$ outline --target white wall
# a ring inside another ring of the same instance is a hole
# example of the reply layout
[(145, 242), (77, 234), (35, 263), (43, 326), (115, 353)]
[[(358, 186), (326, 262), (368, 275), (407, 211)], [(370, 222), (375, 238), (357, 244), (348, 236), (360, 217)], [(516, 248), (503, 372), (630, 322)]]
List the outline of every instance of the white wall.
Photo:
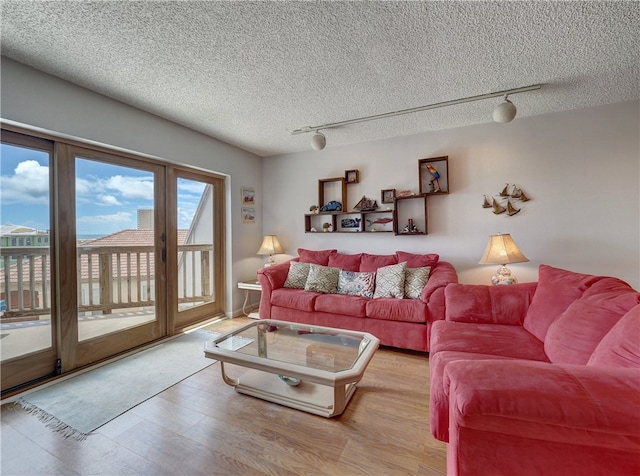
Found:
[[(328, 144), (325, 150), (264, 158), (264, 233), (277, 233), (288, 255), (295, 256), (297, 247), (313, 249), (336, 248), (342, 252), (392, 253), (397, 250), (440, 253), (441, 258), (455, 265), (462, 283), (488, 283), (497, 266), (478, 264), (489, 234), (509, 233), (531, 262), (509, 265), (521, 282), (537, 280), (538, 264), (547, 264), (579, 272), (617, 276), (640, 290), (640, 189), (639, 102), (635, 101), (537, 117), (519, 118), (508, 124), (490, 123), (341, 147), (331, 147), (331, 130), (325, 132)], [(428, 236), (394, 236), (390, 234), (304, 234), (304, 215), (318, 200), (318, 179), (344, 176), (345, 170), (360, 169), (360, 184), (349, 186), (348, 209), (352, 208), (363, 194), (379, 200), (381, 189), (393, 188), (418, 190), (418, 159), (444, 155), (449, 157), (449, 195), (428, 196)], [(516, 216), (496, 215), (481, 206), (483, 195), (497, 194), (506, 183), (517, 184), (532, 198)]]
[[(238, 314), (244, 298), (244, 292), (237, 289), (236, 282), (254, 276), (263, 259), (255, 254), (262, 240), (262, 215), (260, 211), (262, 200), (262, 159), (252, 154), (119, 102), (41, 72), (2, 56), (1, 69), (1, 116), (3, 120), (61, 135), (134, 152), (177, 164), (185, 164), (227, 176), (227, 292), (227, 315)], [(241, 224), (240, 199), (242, 186), (255, 187), (258, 212), (255, 224)]]

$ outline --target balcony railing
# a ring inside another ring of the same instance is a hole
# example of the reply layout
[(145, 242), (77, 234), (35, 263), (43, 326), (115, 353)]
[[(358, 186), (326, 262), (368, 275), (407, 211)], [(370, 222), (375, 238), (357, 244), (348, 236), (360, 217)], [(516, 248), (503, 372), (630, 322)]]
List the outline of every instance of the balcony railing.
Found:
[[(116, 309), (155, 306), (155, 255), (153, 246), (79, 246), (78, 250), (78, 311), (82, 313), (97, 311), (108, 314)], [(3, 247), (0, 251), (1, 255), (0, 294), (0, 310), (4, 319), (18, 319), (51, 314), (50, 251), (48, 247)], [(178, 303), (184, 305), (211, 301), (213, 297), (213, 244), (190, 244), (178, 246)]]

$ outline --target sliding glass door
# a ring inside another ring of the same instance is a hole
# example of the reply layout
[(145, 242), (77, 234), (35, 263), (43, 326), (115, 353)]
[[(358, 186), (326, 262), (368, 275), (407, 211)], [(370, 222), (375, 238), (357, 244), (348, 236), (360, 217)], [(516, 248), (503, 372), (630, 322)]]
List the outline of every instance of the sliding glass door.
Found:
[(223, 177), (137, 157), (55, 140), (48, 140), (2, 130), (1, 238), (0, 281), (1, 371), (3, 392), (55, 374), (66, 373), (180, 332), (205, 320), (224, 315), (225, 232), (224, 197), (225, 182)]

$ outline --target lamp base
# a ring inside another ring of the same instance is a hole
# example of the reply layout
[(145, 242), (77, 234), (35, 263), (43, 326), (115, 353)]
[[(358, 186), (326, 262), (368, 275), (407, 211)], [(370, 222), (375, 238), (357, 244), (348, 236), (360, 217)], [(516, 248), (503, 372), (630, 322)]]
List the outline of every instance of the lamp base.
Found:
[(264, 267), (268, 267), (276, 264), (276, 263), (272, 256), (270, 254), (269, 257), (266, 262), (265, 261)]
[(515, 284), (517, 283), (517, 279), (505, 265), (501, 265), (503, 266), (499, 267), (495, 275), (492, 276), (491, 281), (493, 285), (500, 285)]

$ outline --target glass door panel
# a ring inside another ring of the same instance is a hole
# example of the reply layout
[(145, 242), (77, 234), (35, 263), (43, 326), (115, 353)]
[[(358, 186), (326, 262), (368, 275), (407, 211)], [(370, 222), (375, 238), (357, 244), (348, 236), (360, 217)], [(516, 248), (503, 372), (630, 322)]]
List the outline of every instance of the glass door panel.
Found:
[(75, 250), (68, 248), (69, 258), (75, 262), (75, 276), (69, 276), (75, 283), (75, 326), (77, 330), (77, 353), (68, 355), (77, 367), (126, 351), (166, 335), (166, 302), (164, 285), (166, 268), (164, 263), (166, 234), (163, 221), (165, 206), (165, 170), (162, 166), (119, 156), (72, 147), (69, 154), (73, 177), (75, 229), (69, 231), (74, 238)]
[(170, 285), (173, 289), (174, 302), (172, 306), (177, 312), (173, 328), (179, 328), (221, 314), (224, 299), (222, 297), (222, 240), (219, 236), (221, 215), (220, 208), (222, 203), (221, 192), (223, 188), (220, 179), (184, 172), (178, 172), (174, 183), (176, 191), (175, 198), (176, 245), (172, 260), (168, 262), (169, 269), (173, 269), (175, 278)]
[(51, 142), (3, 131), (1, 148), (0, 231), (0, 348), (2, 367), (2, 390), (55, 372), (56, 345), (52, 310), (55, 306), (52, 290), (51, 273), (51, 167), (53, 146)]
[(156, 278), (155, 268), (154, 187), (154, 174), (148, 171), (76, 157), (76, 224), (78, 260), (78, 337), (81, 341), (120, 331), (156, 320), (155, 286)]

